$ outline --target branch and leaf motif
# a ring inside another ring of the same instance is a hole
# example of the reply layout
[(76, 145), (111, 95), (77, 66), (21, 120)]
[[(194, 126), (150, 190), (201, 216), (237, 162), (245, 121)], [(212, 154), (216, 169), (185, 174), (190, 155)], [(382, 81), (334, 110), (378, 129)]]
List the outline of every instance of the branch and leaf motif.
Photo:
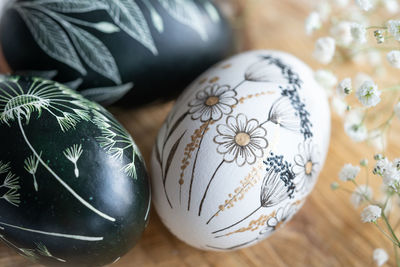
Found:
[[(154, 55), (158, 55), (158, 50), (143, 12), (135, 0), (92, 1), (86, 0), (35, 0), (31, 1), (16, 1), (10, 7), (15, 9), (24, 21), (32, 36), (41, 49), (50, 57), (72, 68), (83, 76), (87, 75), (87, 69), (85, 64), (94, 71), (114, 82), (118, 86), (86, 89), (84, 93), (101, 99), (104, 92), (111, 93), (115, 102), (134, 86), (130, 83), (122, 84), (121, 75), (116, 62), (112, 53), (100, 39), (85, 29), (86, 28), (107, 35), (123, 31), (146, 48)], [(172, 18), (196, 31), (203, 41), (207, 41), (208, 37), (202, 11), (192, 0), (185, 1), (179, 0), (157, 0), (159, 4)], [(149, 0), (141, 0), (150, 13), (150, 20), (159, 33), (164, 32), (164, 22), (161, 16)], [(70, 15), (96, 11), (99, 10), (107, 12), (112, 22), (104, 21), (92, 22), (76, 18)], [(219, 22), (215, 19), (220, 16), (211, 3), (203, 5), (207, 13), (214, 22)], [(110, 99), (94, 100), (109, 103)], [(76, 80), (78, 87), (82, 81)]]

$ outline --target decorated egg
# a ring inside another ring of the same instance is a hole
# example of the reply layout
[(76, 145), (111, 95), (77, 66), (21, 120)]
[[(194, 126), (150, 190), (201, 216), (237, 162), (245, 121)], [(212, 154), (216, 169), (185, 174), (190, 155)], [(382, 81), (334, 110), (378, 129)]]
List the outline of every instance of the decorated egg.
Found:
[(299, 209), (314, 186), (326, 156), (330, 135), (330, 116), (327, 99), (323, 90), (314, 82), (312, 70), (294, 56), (282, 52), (261, 50), (243, 53), (225, 60), (207, 71), (191, 84), (179, 98), (160, 131), (155, 145), (151, 161), (153, 196), (153, 202), (158, 213), (167, 228), (181, 240), (200, 249), (221, 251), (237, 249), (253, 245), (267, 237), (290, 219)]
[(63, 85), (39, 78), (28, 78), (12, 76), (0, 78), (0, 142), (2, 149), (0, 157), (0, 239), (20, 254), (36, 262), (49, 265), (82, 266), (100, 266), (116, 261), (136, 244), (147, 223), (150, 206), (150, 189), (143, 160), (137, 147), (128, 133), (107, 111), (97, 104), (86, 99)]
[(80, 0), (3, 0), (7, 2), (0, 21), (0, 42), (5, 60), (12, 71), (18, 74), (34, 75), (56, 80), (78, 90), (89, 99), (105, 104), (113, 103), (128, 93), (124, 102), (129, 105), (144, 103), (162, 97), (169, 97), (179, 92), (206, 69), (226, 56), (232, 49), (232, 33), (229, 25), (215, 5), (208, 0)]

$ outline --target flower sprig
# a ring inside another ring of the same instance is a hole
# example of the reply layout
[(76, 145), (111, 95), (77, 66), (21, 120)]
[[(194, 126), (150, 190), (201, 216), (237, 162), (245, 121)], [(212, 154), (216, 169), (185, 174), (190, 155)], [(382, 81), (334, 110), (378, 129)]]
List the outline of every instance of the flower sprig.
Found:
[[(398, 0), (338, 0), (334, 1), (320, 0), (305, 21), (305, 34), (315, 36), (315, 44), (312, 56), (325, 67), (316, 71), (314, 76), (317, 81), (327, 92), (333, 108), (343, 119), (344, 132), (356, 143), (365, 142), (373, 146), (377, 154), (374, 159), (376, 165), (372, 168), (368, 168), (368, 161), (363, 159), (357, 167), (346, 163), (339, 174), (339, 178), (346, 184), (350, 183), (354, 188), (350, 190), (336, 182), (332, 184), (332, 189), (340, 189), (351, 193), (350, 201), (356, 208), (364, 206), (361, 216), (362, 222), (373, 223), (394, 246), (397, 266), (400, 266), (400, 258), (397, 253), (400, 243), (396, 230), (400, 222), (389, 222), (389, 216), (393, 202), (400, 199), (400, 159), (389, 160), (386, 154), (386, 148), (388, 144), (388, 135), (393, 125), (400, 117), (400, 84), (389, 85), (382, 77), (383, 73), (397, 72), (400, 67), (400, 19), (392, 16), (400, 11), (400, 6)], [(340, 78), (336, 71), (350, 61), (354, 66), (362, 65), (364, 71), (368, 67), (374, 71), (369, 74), (360, 72), (356, 75), (348, 74)], [(373, 253), (373, 259), (379, 267), (389, 259), (387, 253), (378, 247)], [(369, 182), (370, 177), (374, 177), (375, 181), (380, 183), (384, 189), (382, 193), (382, 198), (377, 199)], [(365, 184), (359, 183), (362, 169), (365, 169)]]

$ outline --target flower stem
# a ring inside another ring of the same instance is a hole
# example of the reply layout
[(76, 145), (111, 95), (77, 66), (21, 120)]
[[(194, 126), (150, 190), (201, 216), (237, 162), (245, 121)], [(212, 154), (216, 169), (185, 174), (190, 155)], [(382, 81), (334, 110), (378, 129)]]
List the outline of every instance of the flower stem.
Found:
[[(228, 229), (242, 222), (251, 216), (255, 213), (260, 209), (262, 208), (262, 205), (260, 206), (253, 211), (248, 215), (235, 223), (232, 224), (226, 227), (213, 232), (212, 233), (212, 234), (216, 234), (217, 233)], [(220, 235), (219, 237), (221, 237)]]
[(38, 154), (29, 141), (26, 135), (22, 125), (21, 116), (19, 112), (18, 114), (18, 119), (19, 127), (21, 131), (23, 137), (26, 143), (30, 149), (37, 158), (42, 165), (46, 168), (61, 185), (66, 189), (80, 202), (89, 209), (103, 218), (113, 222), (115, 221), (115, 218), (113, 218), (98, 210), (80, 196), (67, 184), (44, 162), (39, 154)]
[(375, 221), (374, 223), (382, 234), (384, 234), (388, 239), (392, 241), (392, 243), (396, 245), (396, 246), (400, 246), (400, 244), (395, 240), (379, 226), (379, 224)]
[(198, 216), (202, 215), (201, 214), (203, 205), (208, 192), (209, 188), (211, 184), (211, 183), (215, 177), (216, 174), (225, 161), (223, 159), (216, 169), (213, 174), (209, 182), (203, 195), (203, 197), (199, 206)]
[(382, 211), (382, 217), (384, 220), (386, 224), (388, 229), (392, 236), (395, 240), (397, 242), (397, 246), (400, 246), (400, 242), (395, 233), (394, 232), (394, 231), (389, 222), (386, 215), (385, 214), (383, 209)]

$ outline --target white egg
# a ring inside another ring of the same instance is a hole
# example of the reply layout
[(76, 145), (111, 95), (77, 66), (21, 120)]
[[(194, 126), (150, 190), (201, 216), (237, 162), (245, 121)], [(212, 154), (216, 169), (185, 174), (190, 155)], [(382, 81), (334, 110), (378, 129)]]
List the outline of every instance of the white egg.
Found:
[(330, 112), (325, 92), (316, 83), (311, 69), (294, 56), (282, 52), (261, 50), (243, 53), (230, 58), (209, 69), (187, 88), (177, 101), (159, 133), (153, 153), (151, 165), (152, 174), (153, 200), (157, 212), (168, 229), (180, 239), (197, 248), (208, 250), (231, 250), (253, 245), (267, 237), (292, 217), (301, 206), (313, 187), (326, 157), (330, 135)]

